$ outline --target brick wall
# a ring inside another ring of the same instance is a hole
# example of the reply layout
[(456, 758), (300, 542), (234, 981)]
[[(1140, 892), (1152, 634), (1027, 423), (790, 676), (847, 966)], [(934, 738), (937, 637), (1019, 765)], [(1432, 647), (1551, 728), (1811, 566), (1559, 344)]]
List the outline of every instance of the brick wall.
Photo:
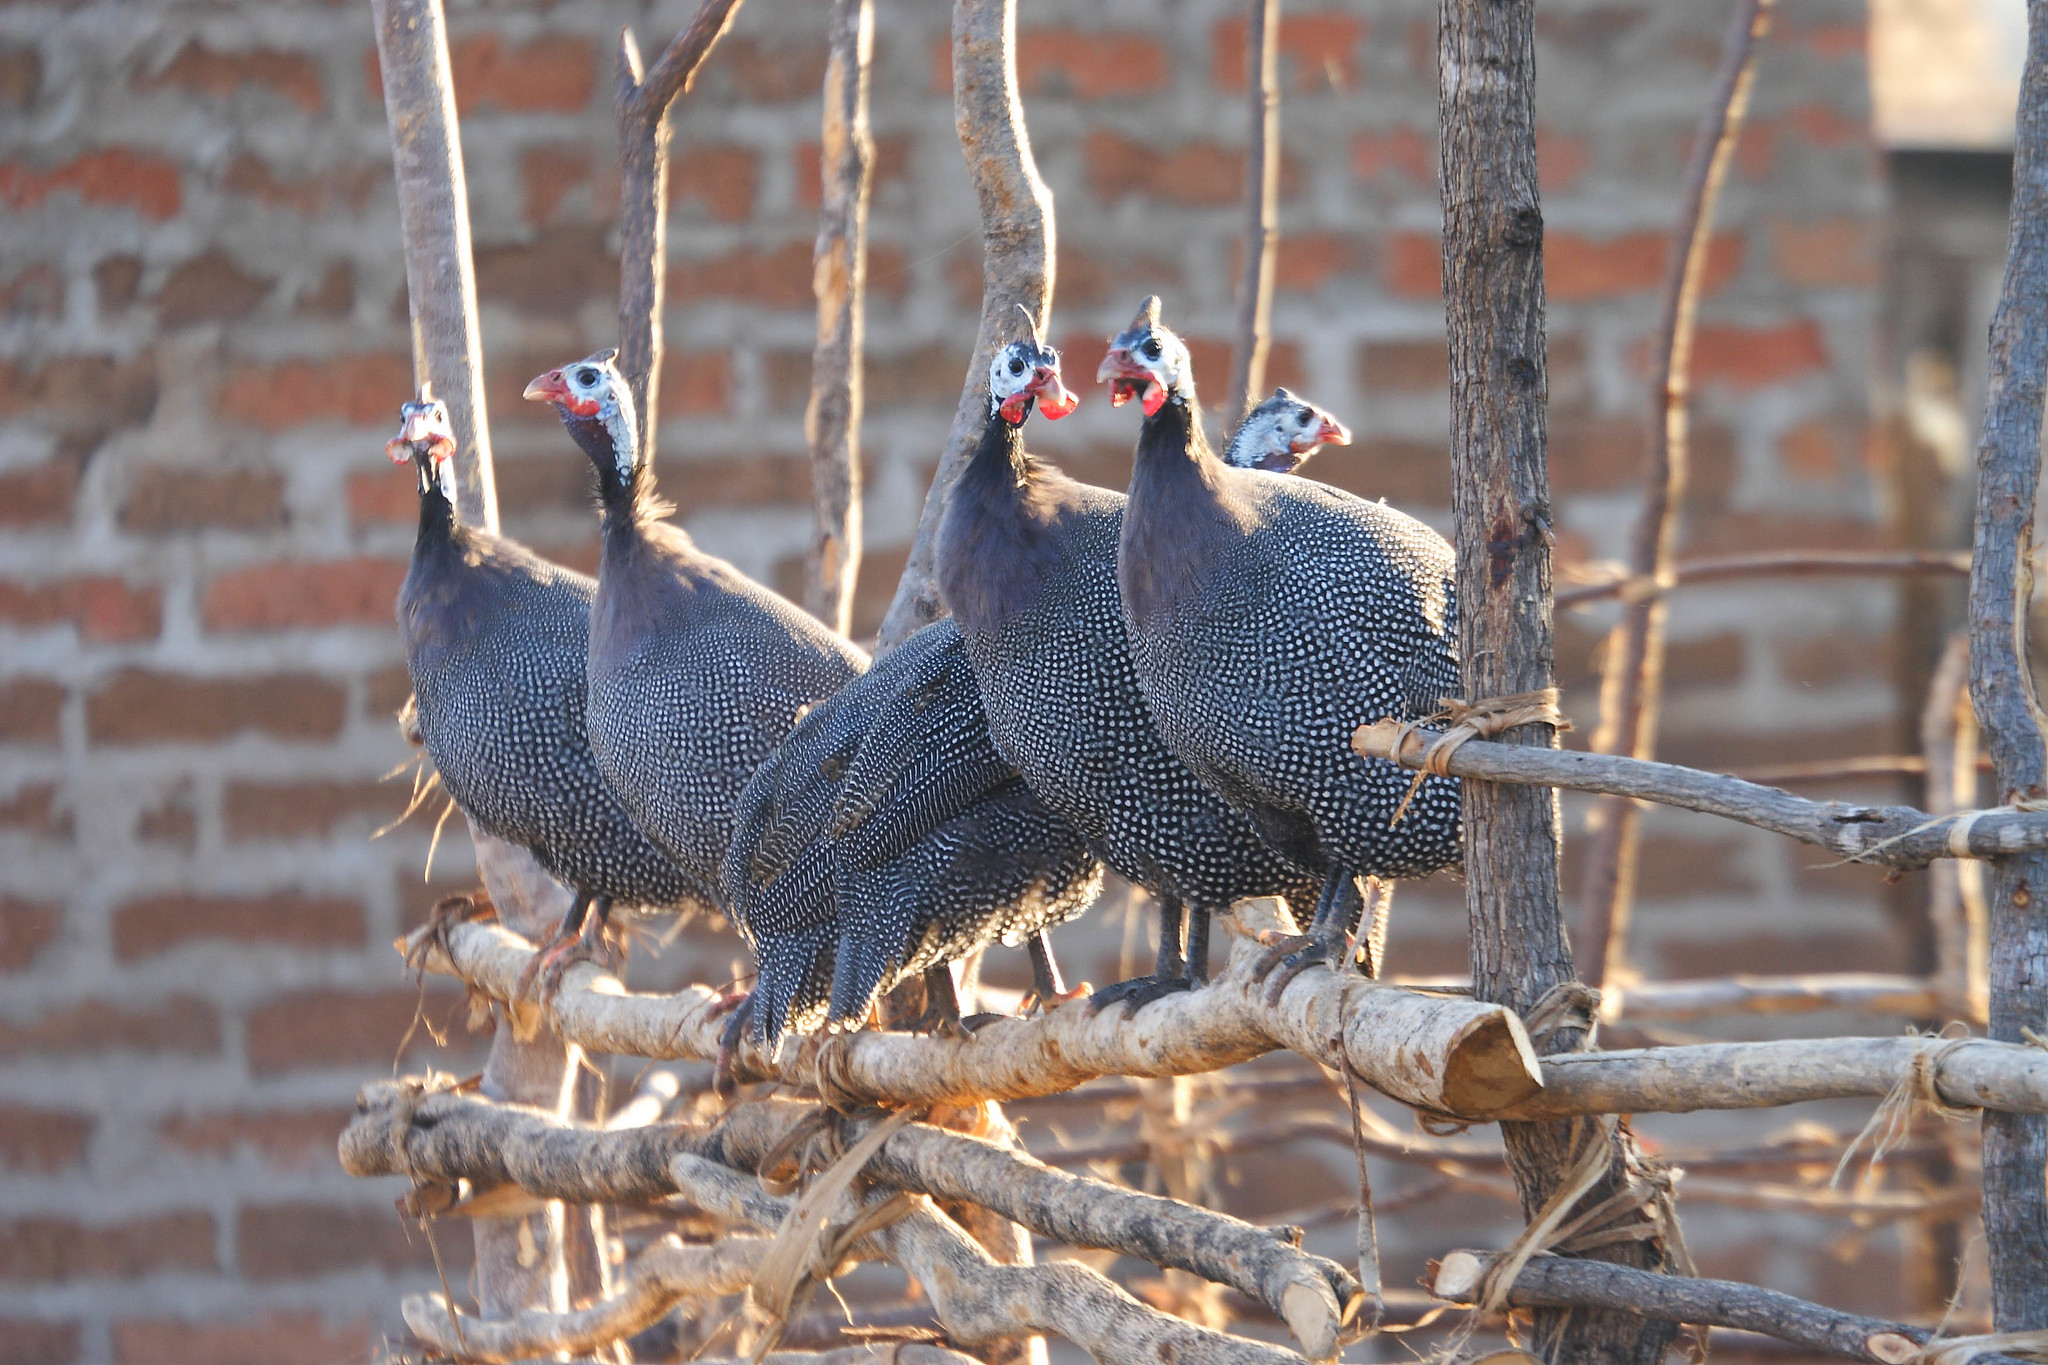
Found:
[[(411, 487), (380, 453), (410, 379), (402, 264), (367, 5), (299, 1), (140, 6), (92, 1), (0, 6), (0, 1031), (0, 1357), (37, 1364), (360, 1360), (392, 1322), (397, 1290), (431, 1280), (429, 1249), (389, 1212), (390, 1189), (341, 1177), (330, 1148), (355, 1086), (390, 1069), (416, 1007), (387, 944), (460, 874), (468, 851), (452, 830), (429, 886), (424, 822), (372, 839), (407, 803), (391, 716), (407, 690), (389, 608), (410, 542)], [(1881, 175), (1866, 130), (1863, 16), (1855, 0), (1785, 0), (1717, 230), (1698, 364), (1697, 456), (1685, 538), (1693, 550), (1872, 544), (1880, 532), (1863, 451)], [(799, 581), (822, 5), (748, 8), (677, 117), (662, 475), (686, 525), (709, 548), (787, 590)], [(1433, 5), (1298, 3), (1282, 29), (1286, 148), (1274, 372), (1352, 422), (1360, 444), (1322, 457), (1320, 476), (1447, 523), (1446, 404), (1434, 189)], [(1225, 374), (1240, 165), (1243, 26), (1236, 4), (1029, 0), (1018, 53), (1040, 163), (1057, 196), (1062, 247), (1055, 335), (1082, 372), (1145, 291), (1159, 291), (1213, 387)], [(451, 8), (501, 492), (508, 530), (575, 564), (594, 556), (582, 459), (517, 391), (530, 374), (613, 340), (611, 49), (622, 22), (658, 45), (690, 6), (569, 1)], [(1621, 551), (1644, 428), (1642, 366), (1682, 159), (1715, 63), (1723, 7), (1545, 0), (1540, 138), (1548, 219), (1553, 459), (1566, 564)], [(960, 383), (979, 291), (976, 220), (951, 129), (944, 6), (879, 0), (863, 631), (886, 601)], [(1716, 766), (1892, 748), (1888, 589), (1801, 584), (1688, 592), (1675, 615), (1669, 752)], [(1655, 975), (1761, 965), (1903, 968), (1908, 948), (1871, 883), (1729, 827), (1655, 819), (1639, 957)], [(1134, 423), (1097, 399), (1037, 440), (1085, 478), (1123, 483)], [(1406, 897), (1396, 968), (1450, 970), (1463, 960), (1454, 885)], [(1590, 727), (1596, 615), (1562, 628), (1569, 710)], [(1100, 982), (1114, 970), (1119, 925), (1095, 924), (1068, 951)], [(444, 1051), (416, 1030), (406, 1060), (459, 1069), (478, 1052), (457, 1033)], [(1729, 1269), (1759, 1235), (1753, 1219), (1710, 1246)], [(1884, 1276), (1837, 1291), (1882, 1302)], [(467, 1237), (440, 1239), (459, 1276)], [(1774, 1284), (1822, 1272), (1780, 1262)]]

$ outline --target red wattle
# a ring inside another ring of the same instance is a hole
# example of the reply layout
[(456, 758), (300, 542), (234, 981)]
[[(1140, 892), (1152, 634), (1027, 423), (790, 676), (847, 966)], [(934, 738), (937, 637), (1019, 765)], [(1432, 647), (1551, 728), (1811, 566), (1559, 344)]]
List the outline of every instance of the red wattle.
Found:
[(593, 417), (599, 414), (600, 406), (595, 400), (580, 398), (570, 395), (565, 397), (564, 404), (572, 414), (582, 417)]
[(1156, 414), (1167, 400), (1167, 391), (1155, 381), (1149, 384), (1144, 392), (1142, 400), (1143, 410), (1148, 417)]

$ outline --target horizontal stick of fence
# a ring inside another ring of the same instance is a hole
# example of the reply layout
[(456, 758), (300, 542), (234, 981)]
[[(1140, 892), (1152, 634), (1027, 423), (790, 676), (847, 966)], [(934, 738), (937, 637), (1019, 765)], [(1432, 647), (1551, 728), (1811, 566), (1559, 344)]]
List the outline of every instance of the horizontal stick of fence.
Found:
[(1840, 1009), (1887, 1014), (1916, 1019), (1934, 1018), (1951, 1008), (1936, 983), (1924, 977), (1870, 973), (1837, 973), (1783, 976), (1736, 975), (1709, 979), (1611, 984), (1603, 990), (1602, 1017), (1632, 1021), (1680, 1021), (1737, 1014), (1788, 1014)]
[[(734, 1061), (737, 1076), (795, 1083), (849, 1104), (907, 1105), (1017, 1099), (1068, 1090), (1101, 1076), (1163, 1077), (1211, 1072), (1283, 1048), (1336, 1068), (1350, 1067), (1364, 1083), (1405, 1104), (1446, 1112), (1486, 1112), (1513, 1104), (1540, 1088), (1540, 1074), (1525, 1029), (1511, 1010), (1462, 997), (1423, 994), (1321, 967), (1301, 973), (1270, 1006), (1255, 971), (1262, 950), (1255, 939), (1242, 934), (1225, 970), (1201, 991), (1168, 996), (1135, 1013), (1070, 1006), (1031, 1020), (997, 1020), (966, 1040), (872, 1032), (832, 1035), (787, 1045), (773, 1058), (744, 1043)], [(589, 963), (571, 967), (550, 1007), (562, 1035), (596, 1052), (664, 1059), (713, 1059), (725, 1024), (715, 993), (701, 986), (666, 995), (635, 994)], [(454, 925), (443, 944), (424, 929), (405, 945), (432, 971), (450, 974), (497, 1000), (510, 1000), (533, 950), (528, 942), (497, 925)], [(1240, 903), (1234, 923), (1262, 927), (1280, 924), (1270, 901)], [(522, 1002), (513, 1009), (531, 1020), (535, 1006)]]
[[(1828, 850), (1840, 858), (1910, 871), (1945, 857), (1993, 858), (2048, 848), (2048, 813), (2000, 808), (1935, 817), (1913, 807), (1814, 801), (1736, 778), (1665, 763), (1619, 756), (1471, 740), (1458, 746), (1443, 765), (1454, 776), (1633, 797), (1718, 816), (1775, 832)], [(1390, 760), (1419, 771), (1433, 736), (1390, 720), (1363, 725), (1352, 736), (1352, 748), (1363, 757)]]
[[(1934, 1338), (1927, 1328), (1841, 1312), (1770, 1289), (1732, 1281), (1672, 1276), (1590, 1261), (1541, 1255), (1526, 1264), (1508, 1291), (1508, 1304), (1519, 1307), (1577, 1307), (1601, 1309), (1690, 1324), (1733, 1328), (1756, 1332), (1813, 1349), (1882, 1365), (1906, 1365)], [(1474, 1302), (1491, 1261), (1482, 1253), (1459, 1251), (1443, 1258), (1433, 1287), (1438, 1297), (1460, 1303)], [(1971, 1353), (1964, 1349), (1948, 1365), (2014, 1365), (2010, 1358), (1990, 1352)]]
[(1619, 576), (1602, 581), (1559, 587), (1554, 594), (1555, 606), (1563, 608), (1616, 599), (1643, 600), (1667, 593), (1671, 588), (1761, 577), (1860, 576), (1901, 576), (1924, 575), (1968, 577), (1969, 555), (1934, 551), (1896, 553), (1797, 551), (1720, 556), (1683, 561), (1674, 566), (1669, 582), (1661, 584), (1651, 578)]

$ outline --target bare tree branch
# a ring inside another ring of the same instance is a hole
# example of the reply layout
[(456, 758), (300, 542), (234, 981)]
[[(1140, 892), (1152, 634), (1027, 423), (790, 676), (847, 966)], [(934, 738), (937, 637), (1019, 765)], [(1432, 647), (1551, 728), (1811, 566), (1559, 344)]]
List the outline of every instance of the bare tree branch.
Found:
[(639, 423), (642, 458), (651, 461), (655, 452), (659, 375), (663, 352), (663, 322), (666, 257), (666, 217), (670, 104), (688, 88), (711, 49), (728, 28), (741, 0), (704, 0), (691, 22), (644, 75), (639, 47), (630, 30), (623, 30), (616, 65), (615, 105), (621, 146), (619, 368), (631, 384)]
[(805, 577), (804, 606), (842, 635), (850, 631), (853, 599), (861, 554), (860, 455), (867, 215), (874, 150), (868, 115), (873, 0), (833, 0), (829, 22), (820, 153), (823, 204), (812, 266), (818, 325), (805, 427), (811, 460), (814, 524)]
[[(1940, 992), (1941, 1006), (1916, 1016), (1926, 1018), (1945, 1011), (1982, 1026), (1988, 1019), (1988, 907), (1984, 898), (1983, 869), (1971, 860), (1941, 860), (1931, 866), (1928, 891), (1935, 955), (1934, 976)], [(1978, 731), (1968, 692), (1969, 653), (1967, 636), (1958, 632), (1943, 651), (1929, 686), (1920, 726), (1924, 757), (1924, 799), (1932, 816), (1954, 815), (1976, 806), (1978, 787)]]
[(1277, 55), (1281, 0), (1249, 0), (1247, 18), (1247, 89), (1249, 118), (1244, 175), (1244, 209), (1246, 225), (1238, 293), (1238, 327), (1233, 349), (1227, 401), (1231, 422), (1239, 421), (1262, 399), (1270, 344), (1272, 297), (1279, 236), (1278, 207), (1280, 160), (1280, 130)]
[(1968, 575), (1970, 561), (1966, 554), (1935, 551), (1892, 552), (1828, 551), (1759, 552), (1676, 562), (1663, 579), (1619, 574), (1605, 581), (1577, 584), (1558, 589), (1554, 597), (1557, 607), (1574, 607), (1617, 598), (1629, 601), (1661, 597), (1673, 587), (1764, 577), (1899, 575)]
[[(2048, 812), (1994, 808), (1938, 817), (1910, 807), (1811, 801), (1774, 788), (1676, 765), (1612, 755), (1538, 749), (1471, 739), (1456, 748), (1442, 765), (1449, 774), (1492, 782), (1543, 786), (1624, 796), (1711, 814), (1778, 833), (1828, 850), (1843, 859), (1902, 869), (1920, 868), (1939, 858), (1999, 859), (2048, 847)], [(1352, 741), (1355, 752), (1419, 770), (1431, 737), (1405, 730), (1400, 722), (1384, 721), (1358, 728)]]
[(1744, 974), (1711, 979), (1611, 984), (1603, 991), (1603, 1017), (1631, 1021), (1682, 1021), (1739, 1014), (1784, 1014), (1830, 1010), (1853, 1010), (1921, 1020), (1941, 1014), (1945, 994), (1934, 981), (1918, 977), (1869, 973), (1827, 973), (1804, 976), (1755, 976)]
[[(1712, 97), (1700, 125), (1686, 173), (1678, 223), (1666, 269), (1653, 368), (1659, 419), (1644, 459), (1644, 501), (1632, 538), (1629, 569), (1632, 578), (1660, 582), (1670, 573), (1689, 460), (1690, 362), (1698, 305), (1706, 277), (1715, 204), (1743, 122), (1753, 79), (1757, 41), (1768, 31), (1774, 0), (1737, 0)], [(1654, 753), (1665, 651), (1666, 600), (1661, 594), (1630, 601), (1606, 645), (1600, 727), (1591, 744), (1596, 751), (1648, 758)], [(1623, 798), (1607, 797), (1596, 803), (1588, 819), (1589, 840), (1581, 916), (1586, 977), (1596, 987), (1626, 972), (1628, 922), (1639, 841), (1639, 808)]]
[(934, 581), (937, 534), (947, 496), (987, 419), (986, 372), (995, 351), (1011, 337), (1020, 304), (1043, 330), (1050, 322), (1056, 241), (1052, 194), (1038, 174), (1025, 124), (1015, 67), (1015, 0), (954, 0), (952, 66), (956, 128), (976, 194), (982, 224), (984, 293), (979, 326), (960, 402), (921, 513), (906, 567), (880, 631), (879, 649), (888, 650), (945, 612)]
[(475, 289), (465, 175), (458, 132), (445, 24), (440, 0), (373, 0), (380, 67), (393, 153), (405, 255), (416, 384), (432, 383), (434, 395), (447, 406), (455, 438), (459, 512), (465, 523), (494, 531), (498, 524)]

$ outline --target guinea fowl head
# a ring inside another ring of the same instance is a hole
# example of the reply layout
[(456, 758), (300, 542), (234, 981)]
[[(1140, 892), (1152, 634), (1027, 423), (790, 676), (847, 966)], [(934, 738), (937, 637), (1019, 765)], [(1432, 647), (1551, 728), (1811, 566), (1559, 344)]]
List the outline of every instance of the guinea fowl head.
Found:
[(606, 349), (562, 368), (547, 371), (530, 382), (521, 396), (530, 401), (552, 402), (568, 431), (597, 467), (603, 487), (625, 489), (634, 482), (639, 453), (634, 403), (628, 383), (616, 366), (616, 349)]
[(1137, 398), (1149, 418), (1170, 401), (1179, 401), (1193, 410), (1195, 400), (1192, 367), (1188, 349), (1179, 337), (1159, 321), (1160, 305), (1157, 296), (1147, 297), (1130, 326), (1113, 338), (1096, 378), (1109, 384), (1113, 407)]
[(1029, 311), (1017, 305), (1029, 334), (1002, 347), (991, 360), (988, 376), (991, 411), (1013, 427), (1023, 423), (1035, 403), (1049, 420), (1056, 420), (1074, 411), (1079, 399), (1064, 387), (1060, 372), (1060, 360), (1056, 350), (1045, 344)]
[(395, 464), (413, 463), (417, 473), (421, 494), (437, 488), (452, 501), (453, 459), (456, 445), (447, 406), (433, 397), (430, 385), (422, 384), (419, 399), (401, 405), (401, 429), (386, 445), (386, 455)]
[(1225, 464), (1289, 474), (1325, 444), (1349, 445), (1349, 430), (1331, 414), (1282, 387), (1250, 411), (1231, 438), (1223, 456)]

